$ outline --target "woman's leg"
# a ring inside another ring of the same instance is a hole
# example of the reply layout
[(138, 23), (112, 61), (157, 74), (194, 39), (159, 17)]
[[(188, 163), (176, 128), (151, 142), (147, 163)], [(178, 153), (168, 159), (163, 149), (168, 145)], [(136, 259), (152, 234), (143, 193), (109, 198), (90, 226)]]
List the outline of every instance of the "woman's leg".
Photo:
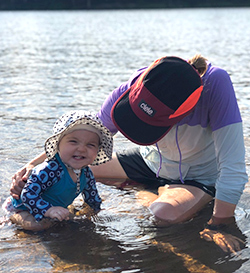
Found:
[[(197, 187), (188, 185), (176, 184), (168, 185), (159, 188), (159, 195), (154, 194), (150, 192), (143, 191), (139, 192), (138, 196), (144, 205), (148, 206), (157, 219), (164, 221), (167, 224), (172, 224), (182, 222), (189, 219), (194, 215), (213, 199), (213, 197), (206, 193), (201, 189)], [(113, 159), (109, 162), (96, 166), (91, 167), (92, 170), (95, 177), (99, 179), (113, 179), (118, 180), (122, 179), (124, 180), (128, 179), (128, 178), (116, 155), (113, 153)], [(133, 176), (140, 171), (142, 167), (136, 171), (136, 168), (139, 168), (140, 165), (135, 167)], [(131, 164), (134, 164), (135, 160), (131, 160), (131, 155), (126, 156), (126, 158), (130, 158)], [(137, 161), (139, 160), (136, 156)], [(129, 171), (131, 172), (131, 168)]]
[(159, 188), (159, 195), (144, 191), (138, 194), (139, 199), (142, 200), (143, 204), (148, 206), (151, 211), (162, 224), (173, 224), (182, 222), (190, 219), (200, 210), (208, 203), (214, 198), (202, 190), (196, 187), (187, 185), (167, 185)]

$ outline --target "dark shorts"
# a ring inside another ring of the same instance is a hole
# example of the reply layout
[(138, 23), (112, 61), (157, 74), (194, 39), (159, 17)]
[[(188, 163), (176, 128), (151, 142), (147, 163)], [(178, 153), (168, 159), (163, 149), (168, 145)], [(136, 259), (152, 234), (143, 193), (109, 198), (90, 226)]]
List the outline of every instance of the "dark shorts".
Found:
[[(150, 187), (156, 187), (163, 186), (167, 184), (182, 184), (181, 180), (174, 180), (174, 181), (159, 177), (157, 178), (155, 172), (151, 171), (144, 161), (139, 151), (139, 148), (134, 148), (132, 149), (125, 150), (116, 153), (118, 159), (129, 179), (146, 185)], [(194, 180), (184, 180), (184, 184), (200, 188), (202, 190), (206, 193), (213, 197), (215, 196), (215, 187), (211, 186), (206, 186)]]

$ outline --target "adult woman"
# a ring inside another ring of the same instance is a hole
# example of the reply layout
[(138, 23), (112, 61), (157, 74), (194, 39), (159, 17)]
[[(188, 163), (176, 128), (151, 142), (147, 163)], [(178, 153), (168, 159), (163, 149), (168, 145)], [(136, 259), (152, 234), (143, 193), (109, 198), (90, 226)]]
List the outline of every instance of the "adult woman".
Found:
[[(143, 146), (135, 150), (115, 154), (111, 162), (92, 169), (96, 178), (129, 178), (138, 182), (162, 185), (159, 189), (159, 196), (148, 192), (143, 196), (146, 200), (152, 213), (160, 220), (170, 224), (182, 222), (190, 218), (206, 204), (215, 197), (214, 213), (208, 223), (210, 229), (229, 222), (233, 220), (234, 212), (245, 185), (248, 180), (245, 167), (245, 156), (242, 123), (233, 87), (229, 75), (223, 70), (208, 63), (206, 59), (198, 54), (187, 62), (177, 57), (167, 57), (159, 59), (148, 67), (139, 70), (126, 82), (112, 92), (104, 103), (98, 115), (111, 132), (116, 133), (118, 128), (128, 139)], [(25, 180), (28, 170), (44, 157), (39, 157), (30, 163), (13, 177), (14, 185), (23, 175)], [(12, 194), (18, 193), (19, 184), (16, 188), (12, 186)]]

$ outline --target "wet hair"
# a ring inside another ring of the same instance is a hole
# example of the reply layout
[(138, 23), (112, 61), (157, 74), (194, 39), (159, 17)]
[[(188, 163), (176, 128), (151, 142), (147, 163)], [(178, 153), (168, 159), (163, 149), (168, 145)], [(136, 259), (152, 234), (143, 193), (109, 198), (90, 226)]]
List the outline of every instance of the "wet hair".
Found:
[(200, 55), (202, 54), (196, 54), (196, 55), (189, 59), (188, 62), (190, 64), (196, 69), (200, 76), (203, 76), (207, 70), (207, 59), (204, 57)]

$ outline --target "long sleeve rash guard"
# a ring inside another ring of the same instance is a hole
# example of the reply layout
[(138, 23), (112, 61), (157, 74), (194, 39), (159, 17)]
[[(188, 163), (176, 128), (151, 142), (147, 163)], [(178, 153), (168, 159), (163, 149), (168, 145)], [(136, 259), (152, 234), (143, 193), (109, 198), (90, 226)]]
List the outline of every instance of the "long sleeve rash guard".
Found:
[[(55, 158), (44, 162), (36, 167), (32, 172), (21, 194), (21, 199), (19, 200), (13, 199), (13, 203), (14, 207), (20, 208), (20, 205), (24, 205), (34, 217), (38, 221), (42, 220), (47, 210), (53, 206), (61, 206), (65, 208), (72, 203), (74, 199), (78, 196), (76, 183), (71, 178), (65, 166), (58, 155), (56, 154)], [(82, 169), (80, 179), (80, 189), (86, 203), (96, 211), (100, 210), (101, 199), (97, 191), (95, 179), (90, 168), (88, 166)]]

